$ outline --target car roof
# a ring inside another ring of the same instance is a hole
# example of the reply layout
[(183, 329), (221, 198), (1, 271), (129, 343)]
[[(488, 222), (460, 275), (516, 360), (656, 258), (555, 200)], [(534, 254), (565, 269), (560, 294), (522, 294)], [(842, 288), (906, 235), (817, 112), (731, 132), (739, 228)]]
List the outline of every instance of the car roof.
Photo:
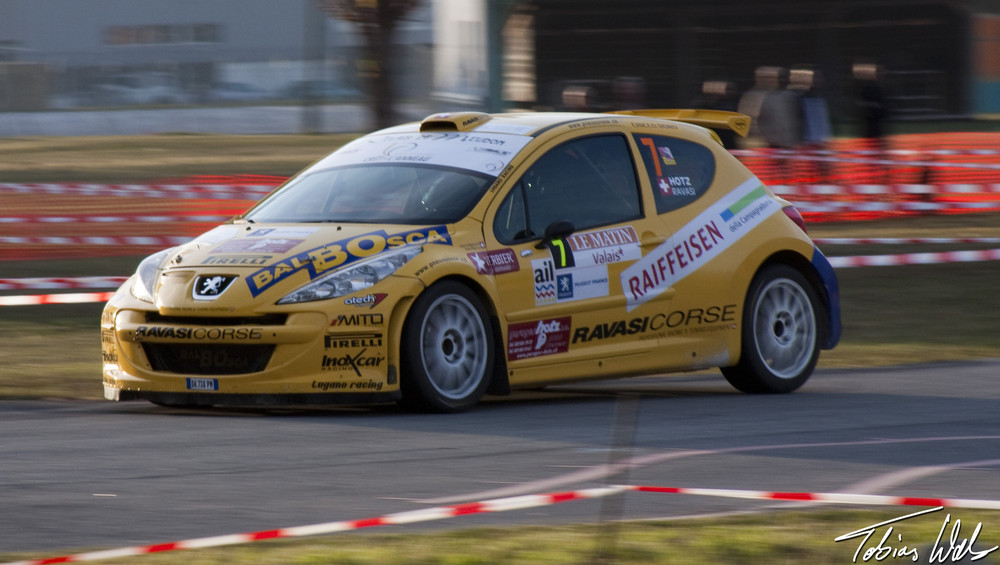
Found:
[[(626, 125), (641, 117), (645, 120), (669, 121), (691, 132), (700, 131), (704, 128), (731, 130), (744, 137), (749, 130), (750, 116), (734, 112), (694, 109), (666, 110), (632, 110), (604, 113), (556, 112), (515, 112), (494, 114), (479, 112), (450, 112), (433, 114), (420, 121), (390, 128), (375, 133), (404, 132), (468, 132), (518, 134), (534, 137), (547, 130), (568, 124), (584, 121), (595, 122), (604, 120), (608, 125), (622, 124)], [(625, 121), (626, 116), (634, 119)]]

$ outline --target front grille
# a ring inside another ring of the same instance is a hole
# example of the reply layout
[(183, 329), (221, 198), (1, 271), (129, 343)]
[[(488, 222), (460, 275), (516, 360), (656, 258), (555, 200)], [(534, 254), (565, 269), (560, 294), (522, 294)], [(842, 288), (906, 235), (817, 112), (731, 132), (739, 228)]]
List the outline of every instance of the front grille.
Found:
[(288, 314), (268, 314), (257, 316), (230, 317), (165, 316), (155, 311), (146, 311), (146, 323), (164, 323), (186, 325), (213, 326), (239, 326), (243, 325), (266, 326), (277, 326), (286, 324)]
[(183, 344), (146, 342), (141, 344), (154, 370), (193, 375), (232, 375), (258, 372), (265, 369), (274, 351), (274, 345), (195, 344)]

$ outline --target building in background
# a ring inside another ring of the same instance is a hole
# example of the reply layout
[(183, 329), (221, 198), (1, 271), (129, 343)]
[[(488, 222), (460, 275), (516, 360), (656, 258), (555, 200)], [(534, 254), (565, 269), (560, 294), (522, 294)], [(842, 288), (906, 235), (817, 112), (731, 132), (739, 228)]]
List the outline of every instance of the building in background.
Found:
[[(702, 0), (426, 0), (395, 32), (396, 99), (421, 103), (431, 111), (464, 108), (495, 110), (506, 108), (604, 109), (640, 105), (659, 107), (689, 106), (699, 98), (706, 81), (733, 83), (743, 92), (751, 87), (756, 67), (810, 68), (825, 78), (824, 91), (835, 119), (851, 118), (854, 90), (851, 68), (859, 62), (879, 65), (893, 119), (920, 119), (1000, 113), (1000, 4), (994, 0)], [(361, 39), (353, 25), (322, 17), (313, 0), (0, 0), (0, 110), (158, 103), (240, 102), (261, 99), (360, 99), (364, 88), (358, 77)]]
[[(46, 71), (36, 81), (47, 95), (40, 98), (60, 107), (249, 100), (265, 98), (357, 98), (362, 88), (356, 66), (362, 40), (351, 24), (324, 17), (313, 0), (48, 0), (0, 0), (0, 64), (17, 71), (20, 83), (27, 73), (18, 67), (31, 64), (35, 75), (42, 66)], [(431, 84), (426, 71), (430, 66), (431, 46), (430, 2), (412, 13), (396, 32), (401, 90), (411, 96), (426, 96)], [(0, 88), (8, 110), (41, 104), (36, 91), (30, 96), (18, 94), (18, 87)], [(14, 80), (0, 69), (0, 82), (10, 85)]]

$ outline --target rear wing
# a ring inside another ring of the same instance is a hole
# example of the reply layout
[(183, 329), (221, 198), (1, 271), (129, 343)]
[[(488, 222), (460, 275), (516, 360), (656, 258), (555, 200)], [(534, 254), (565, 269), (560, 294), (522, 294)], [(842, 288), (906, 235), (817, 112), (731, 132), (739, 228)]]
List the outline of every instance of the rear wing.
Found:
[(648, 109), (646, 110), (630, 110), (612, 111), (607, 113), (671, 120), (689, 123), (708, 128), (730, 130), (743, 137), (748, 136), (751, 118), (747, 115), (735, 112), (716, 110), (690, 109)]

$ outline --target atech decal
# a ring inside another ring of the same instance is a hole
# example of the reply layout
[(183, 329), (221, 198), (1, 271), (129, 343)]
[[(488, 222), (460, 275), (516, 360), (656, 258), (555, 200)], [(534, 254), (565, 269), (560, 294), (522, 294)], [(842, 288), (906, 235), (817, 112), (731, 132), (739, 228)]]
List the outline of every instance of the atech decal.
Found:
[(311, 280), (332, 269), (342, 267), (388, 250), (418, 245), (433, 244), (451, 245), (452, 239), (444, 225), (396, 233), (391, 235), (381, 230), (330, 243), (293, 255), (255, 272), (248, 277), (247, 281), (251, 294), (255, 297), (279, 282), (303, 270), (308, 272)]
[(779, 209), (780, 205), (768, 195), (767, 191), (757, 178), (750, 178), (677, 231), (665, 242), (621, 273), (620, 279), (627, 301), (628, 311), (652, 299), (716, 257)]

